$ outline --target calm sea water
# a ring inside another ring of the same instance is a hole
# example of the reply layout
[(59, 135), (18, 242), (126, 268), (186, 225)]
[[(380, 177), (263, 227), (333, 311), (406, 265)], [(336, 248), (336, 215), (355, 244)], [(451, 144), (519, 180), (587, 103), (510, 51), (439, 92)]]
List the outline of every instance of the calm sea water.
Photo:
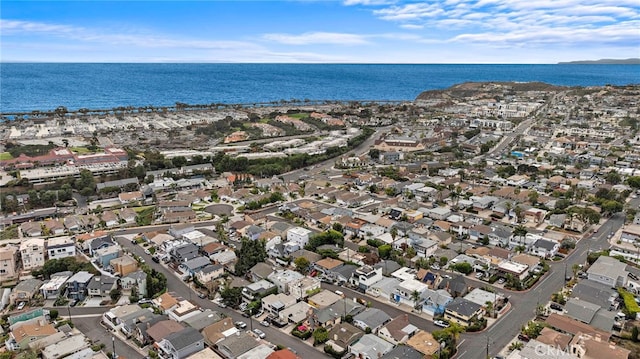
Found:
[(326, 100), (413, 100), (423, 90), (440, 89), (468, 81), (539, 81), (557, 85), (584, 86), (612, 84), (621, 85), (640, 83), (640, 65), (390, 65), (368, 64), (91, 64), (1, 63), (0, 68), (1, 91), (0, 108), (2, 113), (54, 109), (61, 105), (71, 110), (82, 108), (111, 108), (121, 106), (171, 106), (178, 102), (193, 104), (224, 103), (250, 103), (297, 99)]

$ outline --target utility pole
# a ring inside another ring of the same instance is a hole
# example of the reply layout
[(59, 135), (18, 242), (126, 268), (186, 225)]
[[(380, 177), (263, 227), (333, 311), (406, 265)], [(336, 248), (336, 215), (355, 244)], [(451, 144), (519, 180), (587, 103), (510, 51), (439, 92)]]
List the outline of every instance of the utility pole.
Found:
[(118, 358), (115, 350), (115, 338), (116, 337), (112, 336), (112, 357), (113, 359), (117, 359)]
[(486, 349), (486, 355), (487, 359), (490, 358), (489, 353), (489, 337), (487, 334)]
[(72, 318), (71, 316), (70, 307), (69, 303), (67, 303), (68, 315), (70, 324), (72, 324)]

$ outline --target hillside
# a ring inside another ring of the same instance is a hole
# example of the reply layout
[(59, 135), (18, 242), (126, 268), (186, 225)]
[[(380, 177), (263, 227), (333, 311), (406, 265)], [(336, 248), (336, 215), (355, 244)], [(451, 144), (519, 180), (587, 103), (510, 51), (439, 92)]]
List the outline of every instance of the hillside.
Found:
[(566, 87), (556, 86), (541, 82), (468, 82), (451, 86), (449, 89), (424, 91), (417, 96), (416, 100), (449, 99), (462, 99), (472, 97), (491, 97), (499, 93), (510, 92), (514, 93), (532, 91), (552, 91), (566, 89)]

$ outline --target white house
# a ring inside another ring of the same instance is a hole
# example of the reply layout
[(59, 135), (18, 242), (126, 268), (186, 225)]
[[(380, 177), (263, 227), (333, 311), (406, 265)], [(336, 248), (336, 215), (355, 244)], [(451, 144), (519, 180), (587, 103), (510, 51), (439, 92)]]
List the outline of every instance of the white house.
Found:
[(373, 266), (366, 265), (357, 269), (353, 274), (350, 280), (351, 283), (361, 289), (366, 290), (374, 284), (382, 279), (382, 267), (376, 268), (371, 267)]
[(74, 241), (71, 237), (67, 236), (62, 237), (57, 237), (48, 239), (46, 245), (47, 251), (47, 255), (48, 259), (58, 259), (68, 257), (72, 257), (76, 255), (76, 249)]
[(42, 267), (45, 262), (45, 242), (44, 238), (29, 238), (21, 243), (20, 248), (20, 252), (22, 259), (23, 267), (25, 270), (29, 270)]
[(394, 301), (414, 307), (420, 302), (424, 292), (428, 291), (428, 286), (426, 284), (414, 279), (408, 279), (398, 284), (395, 289), (393, 296)]
[(313, 232), (309, 230), (301, 227), (295, 227), (287, 230), (287, 241), (296, 243), (300, 245), (300, 247), (304, 247), (308, 243), (310, 234)]

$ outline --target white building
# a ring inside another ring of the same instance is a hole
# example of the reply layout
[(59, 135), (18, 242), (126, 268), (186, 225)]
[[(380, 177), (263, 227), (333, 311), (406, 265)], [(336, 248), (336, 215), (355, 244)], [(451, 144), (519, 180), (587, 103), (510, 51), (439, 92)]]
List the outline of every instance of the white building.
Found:
[(304, 247), (308, 243), (310, 234), (313, 232), (309, 230), (301, 227), (295, 227), (287, 230), (287, 241), (296, 243), (300, 245), (300, 247)]
[(39, 268), (43, 266), (45, 262), (45, 243), (44, 238), (30, 238), (21, 243), (20, 247), (20, 251), (24, 270), (29, 270)]
[(46, 244), (47, 254), (47, 259), (58, 259), (68, 257), (72, 257), (76, 255), (76, 249), (74, 241), (71, 237), (67, 236), (62, 237), (57, 237), (48, 239)]

